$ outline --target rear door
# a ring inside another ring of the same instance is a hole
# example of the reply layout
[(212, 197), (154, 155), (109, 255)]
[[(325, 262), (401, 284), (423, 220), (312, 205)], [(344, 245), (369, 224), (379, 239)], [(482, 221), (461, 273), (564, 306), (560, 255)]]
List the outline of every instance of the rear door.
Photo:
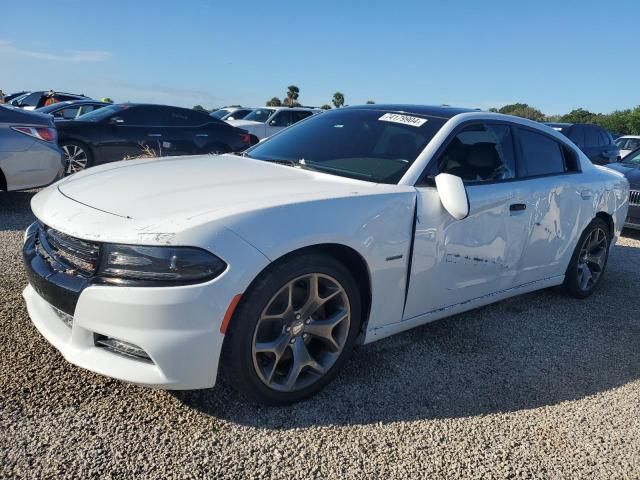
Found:
[(520, 187), (530, 213), (526, 242), (521, 264), (518, 283), (523, 284), (563, 275), (574, 247), (567, 239), (576, 238), (577, 230), (583, 223), (583, 216), (588, 214), (593, 193), (580, 185), (581, 176), (577, 155), (570, 149), (554, 138), (539, 131), (518, 126), (516, 135), (519, 151), (519, 165)]

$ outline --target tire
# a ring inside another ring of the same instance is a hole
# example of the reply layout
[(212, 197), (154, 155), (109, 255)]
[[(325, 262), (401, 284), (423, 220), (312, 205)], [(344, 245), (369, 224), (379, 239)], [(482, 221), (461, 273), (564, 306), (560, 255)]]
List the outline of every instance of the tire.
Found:
[(595, 218), (584, 231), (577, 244), (566, 272), (563, 287), (568, 294), (576, 298), (583, 299), (589, 297), (596, 289), (600, 283), (605, 271), (611, 243), (611, 234), (608, 223), (599, 218)]
[(92, 154), (88, 147), (83, 143), (76, 141), (68, 141), (64, 140), (60, 142), (60, 146), (64, 153), (65, 169), (65, 175), (70, 175), (90, 167), (94, 164)]
[[(224, 344), (221, 369), (229, 383), (253, 402), (268, 405), (284, 405), (297, 402), (316, 394), (332, 379), (352, 353), (361, 325), (361, 301), (358, 288), (351, 274), (344, 265), (331, 256), (319, 253), (311, 253), (290, 257), (276, 264), (258, 277), (244, 295), (232, 319)], [(309, 302), (310, 285), (317, 284), (316, 303)], [(322, 305), (315, 310), (310, 306)]]
[(207, 145), (203, 150), (205, 154), (210, 154), (217, 155), (231, 152), (231, 148), (227, 145), (219, 143), (215, 143), (213, 144)]

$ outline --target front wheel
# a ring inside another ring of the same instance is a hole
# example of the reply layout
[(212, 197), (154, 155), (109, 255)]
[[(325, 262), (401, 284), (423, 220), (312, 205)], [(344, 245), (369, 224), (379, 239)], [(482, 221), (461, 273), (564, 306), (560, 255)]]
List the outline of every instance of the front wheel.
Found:
[(231, 329), (225, 342), (223, 365), (227, 377), (234, 387), (255, 402), (271, 405), (280, 405), (296, 402), (315, 394), (330, 381), (351, 353), (361, 324), (360, 296), (353, 277), (343, 265), (332, 257), (318, 254), (290, 258), (277, 265), (259, 278), (246, 294), (231, 323)]
[(566, 273), (564, 287), (569, 294), (577, 298), (586, 298), (592, 294), (600, 282), (605, 271), (611, 242), (611, 235), (608, 224), (600, 218), (596, 218), (589, 225), (583, 233), (577, 245)]

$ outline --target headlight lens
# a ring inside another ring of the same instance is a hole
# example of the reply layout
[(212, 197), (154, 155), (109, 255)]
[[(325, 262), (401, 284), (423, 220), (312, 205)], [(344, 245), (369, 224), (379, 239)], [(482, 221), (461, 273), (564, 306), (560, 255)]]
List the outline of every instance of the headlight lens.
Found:
[(103, 252), (98, 275), (102, 281), (109, 283), (130, 283), (151, 285), (156, 284), (187, 284), (207, 281), (220, 275), (227, 267), (226, 263), (211, 253), (202, 249), (193, 247), (172, 247), (140, 246), (109, 244), (103, 244)]

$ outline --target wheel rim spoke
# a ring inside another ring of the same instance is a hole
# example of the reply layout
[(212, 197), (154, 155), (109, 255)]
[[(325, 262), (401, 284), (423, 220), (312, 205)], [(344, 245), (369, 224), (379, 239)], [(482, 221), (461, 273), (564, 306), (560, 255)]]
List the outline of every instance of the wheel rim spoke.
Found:
[(578, 271), (578, 285), (583, 291), (587, 291), (591, 289), (598, 283), (605, 266), (608, 252), (608, 241), (606, 233), (600, 228), (597, 228), (585, 239), (581, 248), (577, 267)]
[(305, 388), (319, 379), (332, 367), (344, 348), (348, 335), (350, 323), (350, 306), (345, 290), (336, 279), (324, 274), (311, 273), (291, 280), (279, 290), (266, 305), (256, 325), (252, 348), (254, 366), (261, 381), (274, 390), (290, 392)]
[(86, 168), (87, 164), (88, 157), (83, 149), (75, 145), (66, 145), (62, 147), (62, 149), (65, 156), (66, 168), (66, 173), (70, 174), (75, 173), (82, 170)]
[(306, 333), (315, 337), (327, 343), (331, 350), (335, 352), (340, 350), (340, 348), (333, 335), (334, 328), (343, 321), (348, 318), (348, 314), (344, 311), (340, 311), (331, 317), (325, 320), (312, 321), (305, 329)]

